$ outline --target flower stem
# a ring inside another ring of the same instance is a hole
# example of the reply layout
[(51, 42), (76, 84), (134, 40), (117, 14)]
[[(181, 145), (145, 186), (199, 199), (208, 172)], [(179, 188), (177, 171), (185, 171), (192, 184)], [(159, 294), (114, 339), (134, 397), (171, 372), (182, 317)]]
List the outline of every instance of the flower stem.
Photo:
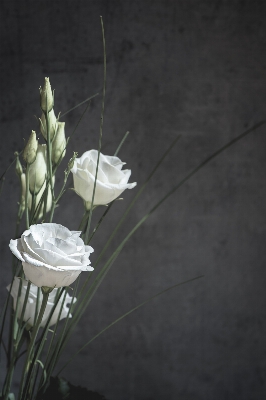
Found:
[(53, 204), (51, 213), (50, 218), (50, 222), (51, 222), (55, 205), (54, 190), (52, 180), (53, 175), (52, 168), (52, 162), (51, 158), (52, 148), (52, 143), (50, 135), (50, 126), (49, 121), (48, 112), (47, 110), (45, 114), (47, 133), (47, 162), (49, 181), (52, 196), (52, 200)]
[(22, 377), (20, 385), (18, 400), (21, 400), (26, 398), (27, 392), (29, 386), (30, 378), (30, 374), (28, 374), (26, 383), (24, 386), (25, 378), (26, 376), (29, 371), (29, 369), (31, 361), (31, 356), (35, 343), (38, 333), (40, 325), (42, 321), (43, 317), (45, 311), (49, 296), (49, 292), (42, 290), (43, 294), (43, 297), (41, 306), (40, 311), (38, 315), (37, 321), (35, 326), (34, 326), (31, 338), (27, 352), (27, 355), (23, 370)]
[(26, 187), (25, 202), (25, 206), (26, 224), (26, 229), (29, 229), (29, 215), (28, 204), (29, 186), (29, 165), (27, 162), (26, 169)]

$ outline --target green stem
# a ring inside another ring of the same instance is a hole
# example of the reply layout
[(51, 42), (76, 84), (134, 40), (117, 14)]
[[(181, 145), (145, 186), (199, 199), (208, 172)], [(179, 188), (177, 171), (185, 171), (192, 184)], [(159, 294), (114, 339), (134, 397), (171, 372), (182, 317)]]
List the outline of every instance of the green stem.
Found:
[(25, 206), (26, 224), (26, 229), (29, 229), (29, 212), (28, 205), (29, 187), (29, 165), (27, 162), (26, 169), (26, 187), (25, 202)]
[[(27, 391), (27, 387), (28, 385), (24, 387), (24, 383), (25, 381), (26, 375), (28, 372), (31, 360), (32, 351), (34, 347), (35, 343), (38, 333), (40, 325), (42, 321), (43, 317), (45, 311), (49, 296), (49, 292), (42, 291), (43, 293), (43, 297), (41, 306), (39, 314), (37, 320), (36, 325), (34, 326), (31, 338), (27, 352), (27, 355), (23, 370), (22, 377), (20, 385), (18, 400), (22, 400), (22, 399), (26, 398)], [(31, 377), (27, 377), (27, 381), (29, 382), (30, 378)]]
[(12, 379), (15, 367), (15, 358), (13, 357), (11, 361), (11, 366), (9, 368), (7, 377), (5, 382), (4, 385), (3, 394), (4, 392), (4, 400), (8, 400), (8, 398), (10, 390)]
[(49, 222), (52, 222), (53, 218), (56, 205), (56, 200), (52, 200), (52, 205), (50, 213)]
[(52, 199), (54, 200), (54, 191), (52, 181), (53, 174), (52, 169), (52, 162), (51, 158), (52, 152), (52, 143), (50, 135), (50, 124), (48, 115), (48, 111), (46, 111), (45, 116), (46, 121), (47, 137), (47, 163), (49, 179), (50, 188), (51, 188)]
[(119, 151), (120, 151), (121, 148), (127, 138), (129, 134), (129, 131), (127, 131), (119, 145), (114, 154), (114, 156), (117, 156)]

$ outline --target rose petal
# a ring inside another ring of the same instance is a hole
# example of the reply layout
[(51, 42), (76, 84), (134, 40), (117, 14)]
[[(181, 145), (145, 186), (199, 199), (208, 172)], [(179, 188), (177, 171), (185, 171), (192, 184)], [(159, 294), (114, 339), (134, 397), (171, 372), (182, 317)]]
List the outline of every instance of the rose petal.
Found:
[(22, 255), (23, 248), (21, 244), (21, 239), (12, 240), (11, 238), (9, 245), (9, 247), (12, 252), (20, 261), (24, 261), (24, 259)]
[(47, 267), (41, 266), (37, 268), (33, 265), (26, 262), (22, 263), (25, 275), (32, 283), (39, 287), (45, 286), (48, 287), (57, 287), (68, 286), (76, 280), (78, 276), (81, 272), (80, 270), (74, 270), (72, 271), (68, 270), (62, 271), (54, 269), (56, 268), (51, 268), (47, 274)]
[[(44, 263), (45, 265), (46, 261), (35, 251), (33, 251), (28, 242), (29, 241), (30, 241), (31, 236), (23, 237), (22, 235), (22, 238), (23, 252), (27, 254), (33, 258), (38, 260), (39, 261)], [(36, 251), (36, 246), (38, 246), (38, 244), (34, 242), (33, 244), (35, 244), (35, 249)]]

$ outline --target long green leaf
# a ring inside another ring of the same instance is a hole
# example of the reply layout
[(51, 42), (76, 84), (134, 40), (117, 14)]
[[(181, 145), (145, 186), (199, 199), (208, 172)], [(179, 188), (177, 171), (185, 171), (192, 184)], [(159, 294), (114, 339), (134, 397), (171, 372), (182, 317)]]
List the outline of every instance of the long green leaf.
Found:
[(114, 156), (117, 156), (122, 146), (127, 138), (129, 134), (129, 131), (127, 131), (124, 136), (117, 149), (114, 154)]

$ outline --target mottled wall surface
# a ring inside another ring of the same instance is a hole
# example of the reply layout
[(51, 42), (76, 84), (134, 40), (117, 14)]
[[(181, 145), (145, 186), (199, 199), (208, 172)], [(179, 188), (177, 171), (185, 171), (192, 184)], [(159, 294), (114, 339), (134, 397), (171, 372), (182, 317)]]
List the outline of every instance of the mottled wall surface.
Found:
[[(137, 181), (139, 188), (161, 155), (178, 134), (183, 135), (147, 188), (114, 241), (110, 253), (138, 220), (168, 191), (204, 159), (239, 134), (265, 118), (266, 94), (266, 3), (262, 1), (173, 0), (169, 1), (126, 0), (106, 1), (24, 1), (2, 0), (0, 4), (1, 19), (0, 100), (1, 172), (6, 168), (16, 150), (20, 150), (32, 129), (39, 129), (34, 115), (40, 116), (38, 89), (45, 76), (49, 76), (55, 90), (56, 112), (65, 111), (101, 89), (103, 82), (103, 63), (100, 18), (102, 14), (105, 26), (107, 53), (107, 88), (103, 138), (103, 152), (113, 154), (124, 133), (128, 130), (132, 132), (119, 154), (132, 170), (132, 181)], [(134, 313), (95, 340), (64, 372), (63, 376), (75, 383), (101, 392), (110, 400), (236, 400), (258, 400), (266, 397), (266, 325), (265, 314), (266, 164), (265, 160), (266, 128), (265, 124), (218, 156), (187, 182), (152, 215), (127, 244), (96, 294), (90, 307), (75, 332), (62, 361), (66, 360), (87, 340), (119, 316), (147, 298), (171, 285), (203, 274), (204, 278), (168, 292)], [(1, 304), (6, 293), (5, 287), (10, 281), (10, 255), (8, 244), (13, 235), (18, 183), (14, 171), (9, 171), (1, 198)], [(97, 148), (101, 103), (100, 96), (92, 102), (69, 147), (68, 158), (74, 150), (81, 154), (91, 148)], [(55, 214), (55, 221), (76, 230), (82, 215), (82, 202), (72, 191), (68, 191)], [(137, 188), (124, 193), (124, 200), (115, 204), (92, 244), (95, 249), (94, 260), (125, 208), (136, 192)], [(83, 111), (84, 105), (65, 117), (67, 134), (71, 133)], [(97, 221), (103, 210), (96, 210), (93, 222)]]

